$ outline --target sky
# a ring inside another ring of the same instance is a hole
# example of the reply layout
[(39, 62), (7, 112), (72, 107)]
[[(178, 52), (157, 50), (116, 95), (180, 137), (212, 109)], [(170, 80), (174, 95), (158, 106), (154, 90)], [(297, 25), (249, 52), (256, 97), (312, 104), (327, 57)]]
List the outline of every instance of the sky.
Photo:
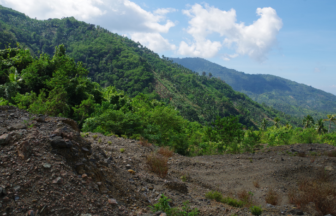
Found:
[(79, 20), (98, 25), (109, 30), (137, 41), (161, 55), (168, 57), (200, 57), (229, 68), (251, 74), (272, 74), (314, 87), (336, 95), (336, 0), (208, 0), (204, 1), (184, 0), (155, 1), (149, 0), (0, 0), (1, 5), (20, 11), (31, 17), (42, 20), (50, 18), (74, 17)]

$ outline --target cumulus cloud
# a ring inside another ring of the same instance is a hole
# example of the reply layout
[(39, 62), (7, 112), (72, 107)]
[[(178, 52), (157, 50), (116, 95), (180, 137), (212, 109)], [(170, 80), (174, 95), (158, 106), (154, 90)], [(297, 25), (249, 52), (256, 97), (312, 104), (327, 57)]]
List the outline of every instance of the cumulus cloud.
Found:
[[(204, 8), (201, 4), (195, 4), (188, 10), (183, 11), (184, 14), (191, 18), (189, 24), (187, 31), (193, 38), (193, 42), (188, 44), (183, 41), (180, 44), (178, 51), (181, 55), (197, 56), (207, 58), (215, 56), (222, 47), (225, 46), (235, 50), (235, 54), (231, 55), (226, 55), (222, 58), (225, 60), (229, 60), (240, 55), (247, 55), (256, 60), (261, 61), (265, 60), (267, 54), (276, 42), (276, 37), (282, 26), (282, 20), (277, 16), (276, 11), (272, 8), (259, 8), (255, 11), (259, 17), (253, 24), (247, 26), (243, 23), (237, 23), (236, 15), (236, 11), (232, 9), (228, 11), (223, 11), (217, 8), (204, 4)], [(214, 33), (219, 34), (223, 39), (223, 41), (211, 41), (206, 37)]]
[(176, 48), (176, 46), (169, 43), (169, 41), (161, 36), (159, 33), (133, 33), (131, 37), (132, 40), (139, 42), (144, 45), (148, 47), (149, 49), (154, 50), (157, 52), (159, 52), (167, 50), (175, 50)]
[[(147, 41), (148, 47), (159, 47), (159, 50), (154, 49), (154, 51), (162, 50), (163, 47), (172, 49), (173, 45), (169, 44), (170, 43), (159, 34), (162, 33), (166, 33), (176, 25), (165, 17), (167, 13), (175, 12), (176, 10), (172, 8), (160, 8), (152, 12), (147, 11), (145, 10), (135, 3), (129, 0), (60, 0), (56, 1), (36, 0), (0, 0), (0, 4), (14, 9), (24, 13), (32, 17), (36, 17), (39, 19), (58, 18), (74, 16), (77, 19), (96, 24), (115, 32), (128, 34), (140, 41)], [(164, 43), (159, 46), (153, 46), (163, 41)], [(148, 41), (148, 37), (155, 41)]]

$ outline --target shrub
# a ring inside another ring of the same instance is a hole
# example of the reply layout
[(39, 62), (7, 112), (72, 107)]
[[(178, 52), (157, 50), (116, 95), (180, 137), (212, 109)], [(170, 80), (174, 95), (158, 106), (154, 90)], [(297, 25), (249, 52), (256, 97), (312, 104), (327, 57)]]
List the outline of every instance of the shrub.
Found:
[(125, 151), (124, 147), (123, 149), (122, 147), (120, 150), (121, 153), (124, 153)]
[(262, 208), (259, 206), (252, 206), (250, 209), (252, 214), (255, 215), (261, 215), (262, 213)]
[(332, 150), (332, 151), (327, 152), (327, 156), (332, 157), (336, 157), (336, 150)]
[(223, 198), (222, 194), (216, 191), (208, 191), (210, 192), (206, 193), (205, 197), (209, 199), (215, 200), (219, 202), (225, 203), (231, 206), (236, 207), (241, 207), (245, 204), (244, 203), (243, 201), (240, 201), (230, 197), (227, 197)]
[(219, 202), (221, 202), (223, 198), (221, 193), (220, 193), (216, 191), (210, 191), (206, 193), (205, 197), (208, 199), (215, 200)]
[(270, 188), (267, 193), (265, 199), (266, 203), (272, 204), (273, 205), (277, 205), (279, 203), (280, 199), (280, 198), (277, 192), (272, 188)]
[(110, 145), (113, 143), (110, 141), (106, 142)]
[(166, 157), (168, 157), (168, 158), (173, 156), (174, 152), (169, 149), (169, 147), (161, 147), (160, 149), (159, 147), (158, 153)]
[(167, 215), (168, 216), (195, 216), (199, 215), (199, 212), (197, 208), (193, 209), (190, 208), (189, 201), (187, 201), (183, 202), (182, 210), (180, 210), (176, 208), (171, 208), (169, 204), (171, 201), (172, 200), (167, 198), (163, 193), (157, 203), (150, 207), (153, 212), (156, 212), (161, 211), (166, 213)]
[(98, 143), (101, 143), (102, 142), (101, 138), (99, 138)]
[(238, 194), (238, 198), (244, 203), (244, 206), (249, 207), (252, 205), (253, 199), (252, 201), (253, 193), (251, 192), (247, 192), (246, 190), (242, 190), (244, 191), (240, 191)]
[(319, 171), (314, 178), (306, 179), (301, 180), (298, 184), (298, 188), (293, 188), (289, 191), (288, 195), (290, 203), (294, 204), (304, 210), (312, 203), (316, 210), (322, 215), (328, 215), (326, 214), (336, 215), (336, 185), (329, 174), (323, 170)]
[(125, 139), (129, 138), (126, 136), (128, 135), (121, 135), (121, 137), (123, 137)]
[(92, 139), (95, 139), (99, 136), (96, 135), (91, 136), (94, 138)]
[(168, 158), (161, 155), (157, 153), (151, 153), (151, 154), (147, 156), (147, 158), (146, 163), (150, 171), (151, 171), (157, 174), (162, 178), (163, 178), (167, 175), (168, 171)]
[(142, 146), (147, 147), (149, 147), (153, 145), (147, 141), (149, 140), (147, 140), (142, 137), (140, 137), (140, 142), (138, 143)]

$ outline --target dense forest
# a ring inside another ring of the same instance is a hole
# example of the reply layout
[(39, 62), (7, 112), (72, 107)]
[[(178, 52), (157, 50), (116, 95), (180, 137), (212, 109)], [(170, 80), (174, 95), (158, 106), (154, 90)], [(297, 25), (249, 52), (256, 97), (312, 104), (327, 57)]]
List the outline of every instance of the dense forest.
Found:
[(287, 123), (297, 126), (302, 125), (302, 120), (279, 111), (270, 106), (259, 104), (244, 94), (235, 91), (225, 82), (218, 78), (201, 75), (176, 63), (166, 57), (162, 57), (138, 43), (100, 27), (75, 20), (74, 18), (52, 19), (42, 21), (29, 18), (23, 14), (4, 7), (0, 7), (0, 48), (15, 47), (18, 42), (22, 48), (29, 49), (32, 56), (36, 56), (48, 54), (50, 56), (54, 55), (54, 47), (63, 43), (69, 57), (73, 58), (75, 62), (82, 62), (82, 66), (88, 70), (88, 76), (103, 87), (114, 86), (117, 90), (121, 90), (132, 98), (142, 93), (151, 99), (156, 99), (177, 109), (184, 118), (206, 125), (214, 121), (218, 117), (239, 116), (239, 121), (247, 128), (251, 127), (258, 128), (264, 118), (268, 120), (271, 125), (275, 123), (273, 119), (278, 118), (283, 125)]
[(169, 58), (175, 62), (182, 65), (201, 74), (204, 72), (208, 75), (211, 74), (211, 76), (221, 78), (235, 90), (245, 94), (258, 103), (263, 103), (276, 109), (284, 112), (293, 116), (302, 117), (308, 115), (314, 116), (316, 118), (323, 118), (328, 113), (336, 113), (336, 96), (318, 89), (302, 84), (297, 83), (277, 76), (261, 74), (248, 74), (224, 67), (201, 58)]
[(45, 53), (37, 57), (32, 56), (28, 49), (18, 48), (8, 48), (0, 51), (0, 106), (9, 105), (16, 106), (21, 109), (25, 109), (35, 114), (67, 117), (76, 120), (79, 124), (83, 132), (98, 132), (110, 136), (120, 136), (126, 138), (131, 138), (153, 143), (160, 146), (168, 146), (183, 155), (197, 155), (231, 153), (237, 153), (245, 151), (251, 152), (260, 147), (260, 143), (267, 143), (271, 145), (286, 145), (294, 143), (308, 143), (321, 142), (336, 145), (336, 133), (330, 133), (330, 125), (336, 122), (336, 115), (328, 115), (329, 127), (329, 134), (322, 118), (316, 122), (311, 116), (307, 116), (302, 120), (303, 127), (294, 127), (290, 124), (282, 125), (279, 118), (275, 118), (273, 124), (264, 118), (259, 126), (261, 130), (247, 129), (240, 123), (241, 115), (218, 116), (207, 125), (203, 125), (196, 121), (190, 121), (184, 118), (178, 110), (172, 104), (157, 100), (150, 94), (140, 93), (134, 97), (127, 96), (124, 91), (118, 90), (112, 86), (103, 87), (98, 83), (91, 80), (88, 76), (89, 72), (83, 65), (67, 55), (63, 44), (56, 48), (52, 57)]

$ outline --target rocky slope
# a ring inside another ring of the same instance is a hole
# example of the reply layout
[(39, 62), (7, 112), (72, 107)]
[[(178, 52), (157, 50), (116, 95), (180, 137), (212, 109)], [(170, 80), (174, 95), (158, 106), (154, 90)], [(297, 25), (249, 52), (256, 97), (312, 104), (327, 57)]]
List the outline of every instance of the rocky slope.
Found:
[[(249, 208), (235, 208), (229, 205), (206, 199), (205, 194), (211, 190), (217, 190), (225, 196), (237, 197), (242, 190), (253, 192), (253, 204), (262, 206), (264, 215), (293, 215), (297, 214), (316, 215), (321, 214), (313, 208), (300, 210), (290, 203), (288, 199), (288, 192), (299, 180), (316, 175), (321, 168), (330, 176), (330, 182), (336, 183), (336, 158), (323, 154), (336, 149), (332, 146), (321, 144), (305, 144), (265, 148), (254, 154), (203, 156), (190, 158), (175, 154), (169, 159), (169, 171), (167, 177), (161, 178), (155, 174), (148, 171), (146, 164), (146, 155), (158, 149), (153, 146), (146, 147), (140, 145), (138, 141), (120, 138), (112, 136), (108, 137), (98, 134), (80, 134), (76, 123), (70, 119), (32, 115), (25, 111), (3, 105), (0, 109), (0, 215), (80, 215), (84, 216), (95, 215), (164, 215), (164, 213), (151, 213), (148, 206), (157, 202), (162, 193), (172, 199), (170, 206), (180, 207), (183, 201), (189, 200), (192, 208), (197, 207), (200, 211), (200, 215), (251, 215)], [(282, 199), (277, 205), (266, 204), (265, 196), (272, 187)], [(184, 176), (184, 182), (180, 179)], [(254, 186), (257, 181), (258, 187)]]

